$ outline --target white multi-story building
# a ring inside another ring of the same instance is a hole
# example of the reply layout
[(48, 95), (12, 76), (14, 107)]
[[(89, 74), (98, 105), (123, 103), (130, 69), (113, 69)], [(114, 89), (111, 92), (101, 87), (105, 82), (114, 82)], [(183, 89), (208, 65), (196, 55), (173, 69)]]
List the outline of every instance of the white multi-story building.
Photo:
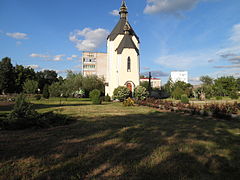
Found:
[(174, 83), (178, 81), (182, 81), (188, 83), (188, 71), (172, 71), (171, 74), (170, 79), (171, 77), (172, 82)]
[(84, 76), (91, 75), (96, 75), (100, 77), (105, 79), (106, 78), (107, 70), (107, 53), (103, 53), (89, 52), (83, 52), (82, 55), (82, 73)]

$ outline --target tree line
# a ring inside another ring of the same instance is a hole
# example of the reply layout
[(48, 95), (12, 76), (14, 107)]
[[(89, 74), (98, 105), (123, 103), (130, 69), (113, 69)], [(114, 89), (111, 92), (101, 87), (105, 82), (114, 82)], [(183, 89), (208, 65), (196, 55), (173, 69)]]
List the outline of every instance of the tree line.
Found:
[(229, 97), (233, 99), (238, 99), (239, 94), (240, 90), (240, 78), (235, 78), (232, 76), (228, 76), (220, 77), (215, 79), (210, 77), (211, 76), (202, 76), (200, 77), (201, 85), (199, 86), (195, 87), (191, 84), (180, 81), (173, 83), (170, 78), (167, 83), (163, 86), (163, 91), (167, 92), (171, 97), (176, 99), (180, 99), (183, 94), (187, 95), (189, 97), (193, 97), (201, 100), (210, 99), (216, 96), (219, 100), (223, 97)]
[(68, 97), (76, 95), (82, 95), (88, 96), (90, 91), (94, 89), (99, 89), (102, 94), (104, 93), (104, 80), (96, 76), (89, 76), (85, 77), (80, 73), (74, 73), (69, 71), (66, 78), (59, 76), (56, 71), (52, 70), (45, 70), (37, 72), (30, 67), (26, 67), (19, 65), (13, 66), (9, 57), (4, 57), (0, 62), (0, 94), (19, 93), (36, 94), (34, 93), (43, 94), (46, 98), (50, 96), (57, 97), (61, 96)]

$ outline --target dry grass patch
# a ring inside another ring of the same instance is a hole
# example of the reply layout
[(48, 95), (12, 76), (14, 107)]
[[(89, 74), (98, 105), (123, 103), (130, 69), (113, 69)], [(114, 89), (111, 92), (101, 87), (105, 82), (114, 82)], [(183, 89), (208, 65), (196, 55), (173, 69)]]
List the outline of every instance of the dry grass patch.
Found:
[(102, 105), (93, 105), (88, 101), (64, 101), (64, 106), (60, 106), (56, 101), (46, 101), (35, 102), (39, 112), (45, 112), (51, 110), (77, 118), (77, 122), (73, 124), (41, 130), (7, 131), (0, 131), (0, 179), (103, 179), (238, 179), (240, 175), (240, 136), (236, 133), (239, 133), (240, 125), (239, 121), (231, 121), (214, 119), (210, 118), (171, 113), (163, 113), (147, 107), (123, 107), (121, 103), (105, 103)]

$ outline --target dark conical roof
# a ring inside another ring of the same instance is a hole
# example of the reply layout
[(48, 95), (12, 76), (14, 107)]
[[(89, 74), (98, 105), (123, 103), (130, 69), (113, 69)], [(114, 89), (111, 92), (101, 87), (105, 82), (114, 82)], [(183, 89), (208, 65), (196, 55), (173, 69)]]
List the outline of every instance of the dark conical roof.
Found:
[(116, 40), (114, 39), (119, 35), (124, 35), (124, 27), (127, 23), (129, 25), (130, 29), (129, 34), (136, 37), (138, 41), (139, 42), (140, 42), (138, 37), (131, 26), (127, 20), (127, 8), (125, 0), (123, 0), (121, 5), (119, 15), (120, 13), (120, 17), (119, 21), (110, 34), (107, 39), (110, 39), (110, 41)]
[(116, 50), (117, 52), (117, 54), (121, 54), (122, 53), (124, 48), (126, 48), (135, 49), (138, 55), (139, 55), (139, 51), (132, 39), (132, 35), (128, 34), (125, 34), (121, 42)]
[(124, 27), (126, 23), (128, 23), (130, 27), (130, 35), (135, 36), (137, 38), (138, 42), (140, 42), (139, 39), (139, 38), (136, 34), (131, 26), (128, 22), (127, 19), (121, 18), (120, 19), (118, 23), (112, 31), (108, 37), (109, 40), (110, 38), (110, 41), (116, 40), (114, 39), (119, 35), (124, 35)]

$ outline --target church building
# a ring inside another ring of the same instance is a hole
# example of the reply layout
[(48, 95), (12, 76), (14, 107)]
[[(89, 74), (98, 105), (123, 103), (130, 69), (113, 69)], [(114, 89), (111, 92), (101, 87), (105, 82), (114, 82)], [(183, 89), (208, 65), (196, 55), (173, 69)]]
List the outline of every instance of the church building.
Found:
[(96, 75), (100, 77), (104, 77), (105, 81), (105, 94), (112, 97), (114, 89), (120, 86), (126, 86), (132, 93), (134, 90), (134, 88), (140, 84), (140, 61), (139, 46), (140, 42), (138, 37), (128, 21), (128, 13), (126, 4), (125, 0), (123, 0), (119, 11), (120, 17), (119, 21), (110, 34), (107, 39), (107, 53), (103, 53), (85, 52), (82, 53), (82, 71), (84, 76), (89, 75)]
[(135, 87), (139, 85), (140, 81), (140, 61), (139, 46), (140, 42), (138, 37), (128, 21), (128, 13), (127, 9), (126, 2), (123, 0), (120, 8), (119, 15), (120, 13), (120, 18), (117, 24), (110, 34), (107, 39), (107, 68), (106, 79), (105, 94), (111, 96), (113, 95), (113, 90), (119, 86), (126, 86), (132, 93)]

